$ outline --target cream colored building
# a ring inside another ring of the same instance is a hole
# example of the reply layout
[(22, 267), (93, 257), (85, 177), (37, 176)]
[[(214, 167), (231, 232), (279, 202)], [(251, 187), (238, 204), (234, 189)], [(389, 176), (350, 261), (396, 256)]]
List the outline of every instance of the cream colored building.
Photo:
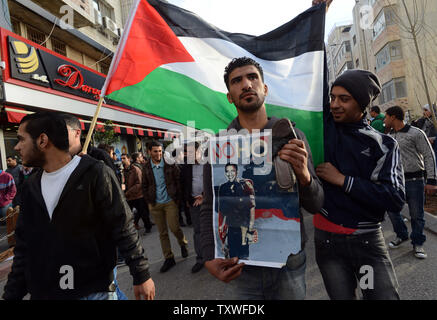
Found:
[[(112, 56), (115, 51), (122, 32), (128, 10), (134, 0), (36, 0), (30, 1), (10, 0), (8, 1), (13, 31), (22, 36), (76, 61), (95, 70), (106, 74), (109, 68)], [(52, 21), (48, 16), (57, 17), (57, 22)], [(70, 24), (73, 28), (66, 28), (62, 23)]]
[(353, 61), (351, 46), (351, 32), (352, 24), (348, 24), (344, 25), (335, 25), (329, 34), (328, 39), (327, 50), (326, 48), (327, 56), (327, 60), (329, 72), (329, 83), (331, 84), (340, 74), (346, 70), (354, 68)]
[[(421, 0), (357, 0), (353, 12), (354, 21), (347, 35), (342, 34), (342, 41), (347, 41), (348, 36), (351, 43), (351, 57), (354, 68), (366, 69), (376, 73), (381, 81), (383, 89), (381, 96), (376, 103), (384, 110), (393, 105), (400, 105), (405, 111), (409, 111), (411, 118), (418, 118), (422, 113), (422, 106), (428, 103), (417, 51), (411, 34), (408, 30), (409, 22), (404, 3), (411, 17), (419, 31), (417, 39), (418, 48), (422, 56), (424, 70), (431, 100), (434, 104), (437, 99), (437, 41), (437, 1)], [(373, 17), (370, 27), (362, 28), (362, 20), (369, 17), (363, 17), (362, 7), (367, 5), (371, 7)], [(329, 37), (328, 48), (338, 40), (338, 31), (332, 31)], [(336, 69), (331, 61), (330, 71), (342, 72), (341, 66)], [(415, 16), (414, 7), (418, 8)]]

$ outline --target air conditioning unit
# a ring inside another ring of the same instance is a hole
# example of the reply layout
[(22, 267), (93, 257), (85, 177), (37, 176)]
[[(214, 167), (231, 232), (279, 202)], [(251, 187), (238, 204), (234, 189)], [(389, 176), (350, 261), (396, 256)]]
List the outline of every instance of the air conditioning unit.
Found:
[(118, 36), (118, 27), (114, 21), (112, 21), (109, 17), (105, 16), (104, 15), (103, 19), (105, 30), (105, 31), (109, 32), (112, 36)]
[(94, 9), (94, 15), (95, 19), (94, 26), (97, 27), (102, 26), (103, 24), (103, 20), (102, 15), (100, 11), (96, 9)]

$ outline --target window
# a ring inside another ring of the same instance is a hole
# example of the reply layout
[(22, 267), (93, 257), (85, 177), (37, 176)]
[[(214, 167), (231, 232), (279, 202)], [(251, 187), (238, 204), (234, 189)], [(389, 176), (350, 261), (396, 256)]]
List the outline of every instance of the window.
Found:
[(407, 95), (405, 79), (403, 78), (399, 78), (394, 80), (395, 82), (395, 88), (396, 96), (397, 98), (406, 97)]
[(373, 39), (377, 38), (382, 32), (385, 28), (385, 16), (383, 10), (374, 22), (373, 35)]
[(353, 44), (355, 47), (356, 43), (356, 35), (354, 35), (353, 38)]
[(373, 39), (377, 38), (386, 28), (388, 26), (396, 23), (396, 19), (394, 9), (395, 11), (394, 7), (385, 7), (381, 12), (374, 22), (373, 37)]
[(67, 54), (66, 51), (66, 45), (62, 42), (58, 40), (55, 38), (51, 38), (52, 46), (53, 51), (64, 56), (68, 55)]
[(391, 60), (397, 60), (402, 59), (402, 55), (401, 44), (400, 40), (392, 42), (389, 45), (390, 50), (390, 54)]
[(399, 39), (398, 41), (390, 42), (379, 51), (376, 56), (376, 68), (378, 72), (380, 70), (387, 65), (392, 61), (402, 59), (402, 56), (401, 43)]
[(101, 62), (100, 65), (100, 72), (107, 75), (109, 71), (109, 68), (110, 66), (106, 64)]
[(383, 104), (395, 99), (401, 98), (406, 96), (407, 94), (406, 87), (405, 78), (397, 78), (388, 82), (382, 86), (382, 93), (380, 97), (380, 103)]
[(45, 44), (46, 39), (46, 35), (42, 32), (32, 27), (28, 26), (27, 29), (28, 39), (36, 43), (45, 47), (46, 47), (46, 42)]
[(346, 52), (351, 52), (351, 48), (350, 41), (346, 41), (345, 44)]
[(359, 69), (359, 59), (357, 58), (355, 64), (357, 69), (358, 67)]
[(11, 18), (12, 30), (15, 34), (21, 35), (21, 33), (20, 22), (17, 20), (13, 18)]

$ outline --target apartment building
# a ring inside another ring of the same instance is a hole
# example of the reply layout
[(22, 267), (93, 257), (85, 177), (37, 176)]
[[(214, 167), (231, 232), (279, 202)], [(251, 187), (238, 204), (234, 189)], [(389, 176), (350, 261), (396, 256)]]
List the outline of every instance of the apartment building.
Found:
[[(0, 28), (0, 53), (1, 57), (0, 100), (0, 168), (6, 168), (6, 156), (15, 154), (13, 148), (17, 141), (16, 136), (17, 125), (26, 114), (42, 110), (51, 110), (72, 113), (81, 120), (83, 132), (87, 132), (95, 112), (99, 95), (109, 69), (112, 57), (116, 49), (131, 7), (134, 0), (7, 0), (11, 23), (9, 28)], [(105, 129), (105, 120), (111, 120), (115, 125), (115, 131), (120, 134), (120, 142), (115, 145), (117, 154), (145, 151), (147, 143), (152, 139), (170, 141), (184, 130), (184, 126), (169, 120), (154, 116), (111, 101), (106, 101), (100, 111), (97, 129)]]
[[(346, 69), (344, 63), (349, 63), (350, 67), (369, 70), (376, 73), (380, 78), (382, 85), (382, 93), (376, 103), (384, 110), (394, 105), (399, 105), (413, 118), (419, 117), (422, 113), (422, 106), (428, 102), (417, 51), (411, 32), (407, 12), (417, 29), (417, 46), (421, 54), (426, 81), (430, 94), (430, 98), (433, 103), (437, 100), (437, 57), (435, 53), (437, 49), (437, 20), (433, 17), (437, 16), (437, 1), (415, 0), (356, 0), (356, 4), (353, 10), (353, 25), (339, 26), (330, 33), (327, 46), (329, 49), (339, 41), (340, 30), (342, 43), (351, 42), (350, 58), (347, 54), (347, 60), (329, 60), (329, 53), (328, 58), (331, 82), (331, 75), (337, 76)], [(363, 28), (362, 19), (369, 19), (365, 10), (363, 12), (363, 6), (371, 6), (373, 18), (370, 25)], [(341, 65), (334, 66), (336, 61), (341, 61)]]

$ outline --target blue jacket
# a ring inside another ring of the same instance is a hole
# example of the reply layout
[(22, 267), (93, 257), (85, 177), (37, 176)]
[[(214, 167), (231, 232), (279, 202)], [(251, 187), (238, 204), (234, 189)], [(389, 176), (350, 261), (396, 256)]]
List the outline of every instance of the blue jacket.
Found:
[(364, 118), (356, 123), (335, 123), (330, 112), (325, 118), (325, 162), (330, 162), (346, 177), (344, 184), (341, 188), (322, 180), (325, 196), (324, 204), (320, 214), (315, 217), (314, 221), (315, 227), (329, 232), (350, 234), (378, 228), (386, 211), (398, 212), (402, 209), (405, 199), (404, 173), (400, 159), (400, 153), (398, 143), (391, 137), (381, 133), (369, 126)]

